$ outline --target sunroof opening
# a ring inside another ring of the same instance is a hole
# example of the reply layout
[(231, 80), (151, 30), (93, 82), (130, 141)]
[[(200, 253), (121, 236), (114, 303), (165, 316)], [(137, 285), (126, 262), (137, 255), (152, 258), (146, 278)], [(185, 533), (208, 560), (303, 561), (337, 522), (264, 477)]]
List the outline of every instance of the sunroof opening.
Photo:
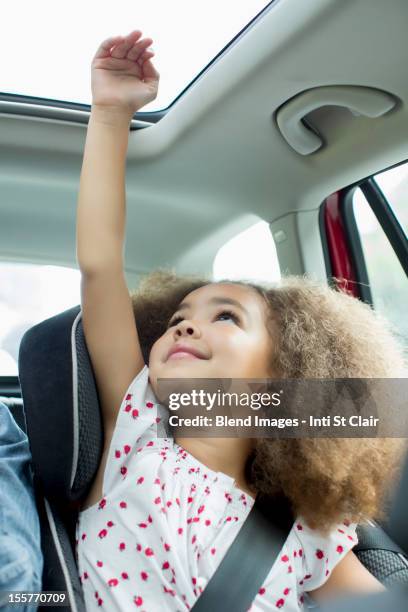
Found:
[(10, 3), (7, 10), (8, 27), (3, 28), (0, 44), (3, 60), (1, 85), (2, 93), (44, 98), (71, 103), (91, 104), (90, 63), (101, 41), (111, 36), (128, 34), (131, 30), (140, 29), (145, 37), (152, 37), (155, 54), (153, 62), (160, 74), (160, 84), (157, 98), (143, 108), (141, 112), (153, 112), (166, 109), (195, 78), (256, 16), (273, 3), (262, 0), (243, 0), (239, 3), (228, 0), (211, 0), (204, 2), (154, 0), (145, 3), (123, 0), (114, 3), (103, 0), (97, 3), (89, 3), (72, 0), (66, 5), (48, 0), (24, 3), (24, 8), (18, 3)]

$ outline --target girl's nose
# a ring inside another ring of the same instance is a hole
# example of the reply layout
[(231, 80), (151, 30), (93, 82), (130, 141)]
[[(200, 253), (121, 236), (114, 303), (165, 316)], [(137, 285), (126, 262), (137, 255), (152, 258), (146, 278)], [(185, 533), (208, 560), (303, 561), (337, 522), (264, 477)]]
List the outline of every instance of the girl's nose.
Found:
[(200, 332), (198, 328), (195, 324), (190, 321), (182, 320), (176, 327), (175, 331), (175, 335), (179, 337), (185, 335), (195, 336), (199, 336)]

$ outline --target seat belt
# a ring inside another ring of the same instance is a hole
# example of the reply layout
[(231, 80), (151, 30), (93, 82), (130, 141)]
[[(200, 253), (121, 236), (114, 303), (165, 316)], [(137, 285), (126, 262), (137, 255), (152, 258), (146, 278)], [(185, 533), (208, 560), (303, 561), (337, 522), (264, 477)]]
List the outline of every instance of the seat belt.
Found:
[(229, 609), (238, 612), (246, 612), (250, 607), (259, 590), (270, 571), (289, 534), (289, 530), (271, 520), (270, 515), (258, 494), (253, 505), (239, 532), (205, 588), (191, 609), (195, 612), (224, 612)]

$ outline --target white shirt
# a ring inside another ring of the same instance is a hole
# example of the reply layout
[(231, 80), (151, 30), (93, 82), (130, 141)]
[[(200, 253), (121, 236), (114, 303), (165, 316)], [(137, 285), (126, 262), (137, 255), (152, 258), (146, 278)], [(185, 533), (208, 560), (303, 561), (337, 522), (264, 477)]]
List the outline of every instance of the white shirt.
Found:
[[(236, 486), (233, 477), (211, 470), (174, 442), (173, 438), (158, 437), (157, 430), (168, 418), (168, 410), (158, 403), (149, 381), (149, 370), (146, 365), (131, 383), (121, 404), (111, 442), (103, 480), (103, 497), (99, 502), (79, 513), (76, 529), (76, 550), (78, 567), (87, 611), (102, 610), (123, 612), (129, 609), (148, 612), (189, 610), (205, 587), (240, 530), (255, 501)], [(281, 609), (287, 612), (304, 610), (303, 593), (315, 589), (324, 584), (335, 566), (357, 542), (355, 523), (337, 525), (327, 538), (308, 527), (301, 517), (297, 517), (285, 543), (276, 560), (271, 560), (271, 570), (248, 610), (254, 612)], [(234, 585), (225, 585), (226, 590)]]

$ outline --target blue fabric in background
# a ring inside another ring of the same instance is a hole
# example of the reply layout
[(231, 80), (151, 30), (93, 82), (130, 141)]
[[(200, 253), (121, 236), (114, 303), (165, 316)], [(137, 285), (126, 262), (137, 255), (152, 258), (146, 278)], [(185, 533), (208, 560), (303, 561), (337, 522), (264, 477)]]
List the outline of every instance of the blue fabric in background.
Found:
[[(43, 564), (40, 535), (40, 525), (34, 495), (31, 462), (31, 455), (27, 435), (20, 429), (7, 406), (0, 402), (0, 591), (41, 591)], [(36, 610), (36, 605), (9, 605), (0, 600), (0, 612), (31, 610)]]

